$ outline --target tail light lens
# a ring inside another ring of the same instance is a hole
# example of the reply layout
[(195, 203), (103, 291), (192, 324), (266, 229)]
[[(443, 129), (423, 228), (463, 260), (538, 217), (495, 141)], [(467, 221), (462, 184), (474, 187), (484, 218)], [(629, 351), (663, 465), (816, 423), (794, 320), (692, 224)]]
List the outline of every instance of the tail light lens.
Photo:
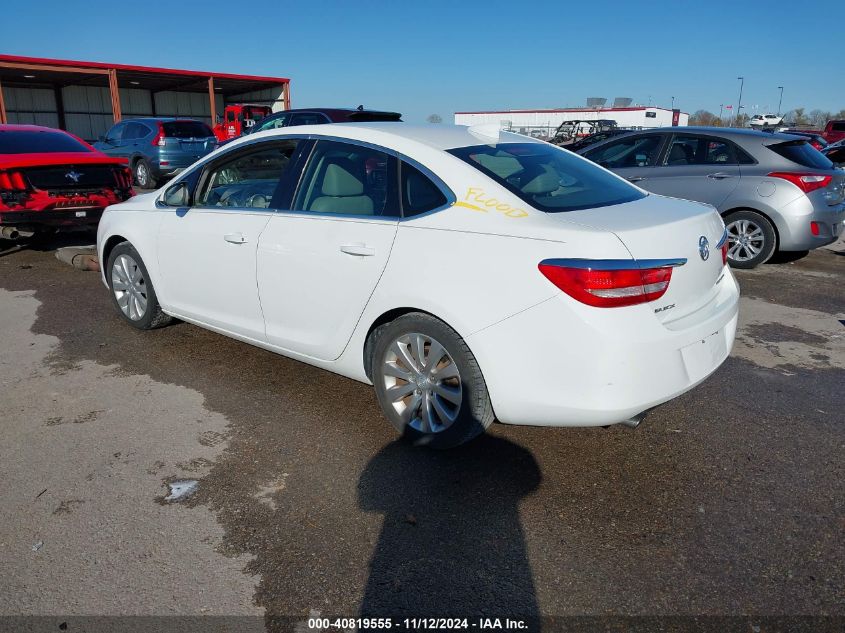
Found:
[(541, 273), (558, 288), (578, 301), (594, 307), (621, 307), (650, 302), (662, 297), (668, 289), (674, 266), (683, 265), (686, 260), (658, 260), (654, 261), (614, 260), (544, 260), (538, 267)]
[(152, 145), (155, 146), (161, 147), (165, 146), (165, 135), (163, 126), (159, 123), (157, 135), (153, 138)]
[(832, 180), (832, 176), (823, 174), (803, 173), (781, 172), (770, 172), (768, 176), (786, 180), (796, 185), (806, 194), (811, 192), (828, 186)]
[(20, 205), (25, 201), (28, 196), (29, 187), (22, 173), (18, 171), (0, 171), (0, 206), (5, 206), (9, 208)]

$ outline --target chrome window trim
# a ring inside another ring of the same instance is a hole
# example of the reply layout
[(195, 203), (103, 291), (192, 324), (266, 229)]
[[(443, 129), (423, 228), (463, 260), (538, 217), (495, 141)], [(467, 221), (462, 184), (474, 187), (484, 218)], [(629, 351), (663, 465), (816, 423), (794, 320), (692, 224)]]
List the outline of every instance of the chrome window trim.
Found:
[(543, 259), (540, 264), (544, 265), (592, 270), (630, 270), (658, 268), (680, 267), (687, 263), (687, 258), (665, 259), (600, 259), (562, 258)]
[[(390, 217), (389, 220), (402, 222), (416, 220), (450, 208), (457, 202), (457, 197), (444, 181), (430, 169), (414, 159), (395, 150), (364, 141), (331, 135), (315, 134), (286, 134), (277, 136), (258, 139), (251, 139), (230, 149), (225, 150), (211, 158), (212, 152), (191, 168), (181, 173), (178, 178), (168, 183), (156, 200), (155, 207), (161, 209), (176, 209), (181, 207), (174, 207), (164, 204), (162, 200), (167, 189), (171, 186), (180, 182), (195, 171), (204, 169), (211, 160), (217, 160), (230, 151), (238, 151), (259, 143), (283, 140), (327, 140), (361, 146), (388, 154), (413, 166), (430, 179), (446, 198), (446, 204), (431, 210), (407, 218), (403, 216)], [(342, 217), (364, 219), (386, 218), (385, 216), (320, 213), (287, 209), (269, 209), (274, 212), (314, 217), (333, 218)], [(206, 208), (204, 207), (187, 207), (191, 208)], [(300, 178), (304, 173), (304, 168)]]

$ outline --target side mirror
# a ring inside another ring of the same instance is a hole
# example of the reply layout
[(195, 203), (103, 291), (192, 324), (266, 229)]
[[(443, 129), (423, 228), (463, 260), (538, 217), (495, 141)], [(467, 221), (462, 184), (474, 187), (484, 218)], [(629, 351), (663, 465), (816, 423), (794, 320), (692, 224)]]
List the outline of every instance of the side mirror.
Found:
[(99, 142), (105, 142), (106, 139), (105, 138), (103, 135), (100, 135), (97, 137)]
[(190, 206), (190, 192), (187, 183), (183, 182), (178, 182), (167, 189), (164, 194), (163, 201), (166, 206), (173, 207), (185, 207)]

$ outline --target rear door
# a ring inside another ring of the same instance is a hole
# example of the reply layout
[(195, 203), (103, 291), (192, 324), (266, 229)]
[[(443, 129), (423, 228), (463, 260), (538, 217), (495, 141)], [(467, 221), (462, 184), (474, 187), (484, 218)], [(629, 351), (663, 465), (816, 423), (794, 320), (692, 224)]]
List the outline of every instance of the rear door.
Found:
[(258, 252), (258, 283), (268, 342), (283, 349), (322, 360), (334, 360), (342, 353), (387, 263), (398, 227), (399, 211), (396, 170), (397, 159), (389, 153), (349, 142), (318, 140), (314, 147), (288, 211), (275, 213), (261, 236)]
[(257, 341), (265, 341), (264, 323), (256, 282), (256, 255), (260, 236), (273, 214), (276, 198), (293, 169), (298, 142), (270, 140), (228, 152), (211, 163), (198, 178), (191, 208), (163, 208), (164, 217), (159, 228), (158, 257), (163, 289), (162, 296), (175, 314)]
[(655, 173), (667, 135), (662, 133), (641, 134), (627, 135), (615, 141), (606, 143), (583, 152), (583, 156), (625, 178), (631, 182), (647, 189), (647, 182)]
[(686, 134), (673, 134), (660, 166), (653, 170), (646, 181), (639, 183), (643, 188), (657, 194), (693, 200), (710, 204), (718, 208), (737, 187), (741, 176), (737, 154), (742, 151), (728, 140), (713, 136)]

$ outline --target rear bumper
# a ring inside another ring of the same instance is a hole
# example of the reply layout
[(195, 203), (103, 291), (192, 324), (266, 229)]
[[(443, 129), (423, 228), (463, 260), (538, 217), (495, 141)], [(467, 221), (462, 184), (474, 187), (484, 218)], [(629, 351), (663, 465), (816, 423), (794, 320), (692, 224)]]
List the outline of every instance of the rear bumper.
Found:
[[(798, 251), (811, 250), (835, 242), (842, 234), (845, 221), (845, 202), (831, 207), (823, 202), (814, 202), (807, 196), (802, 196), (781, 208), (782, 223), (778, 224), (779, 236), (779, 251)], [(812, 221), (818, 224), (819, 235), (813, 235), (811, 228)]]
[(77, 226), (96, 225), (99, 221), (103, 212), (102, 208), (90, 209), (67, 210), (57, 211), (0, 211), (0, 225), (7, 226), (14, 226), (18, 228), (33, 227), (54, 227)]
[(706, 306), (674, 323), (663, 324), (655, 316), (651, 305), (617, 309), (590, 308), (560, 295), (471, 336), (467, 340), (481, 367), (497, 418), (503, 423), (548, 426), (595, 426), (619, 423), (688, 391), (711, 375), (728, 356), (733, 345), (737, 324), (739, 288), (731, 272), (726, 268), (719, 292)]

